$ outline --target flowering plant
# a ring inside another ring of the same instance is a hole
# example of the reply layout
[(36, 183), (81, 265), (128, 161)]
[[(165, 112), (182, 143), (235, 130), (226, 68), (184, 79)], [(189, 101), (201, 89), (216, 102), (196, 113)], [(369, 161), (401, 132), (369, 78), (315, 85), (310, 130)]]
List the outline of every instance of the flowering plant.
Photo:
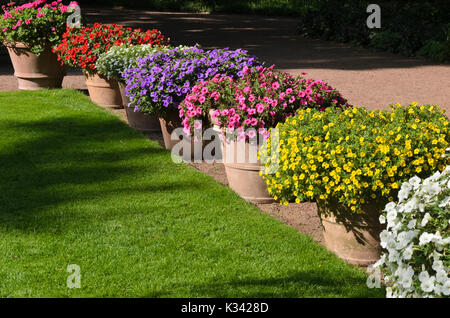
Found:
[[(141, 45), (129, 46), (123, 44), (120, 46), (114, 46), (108, 51), (100, 55), (96, 63), (96, 68), (98, 72), (108, 79), (111, 78), (121, 82), (125, 80), (122, 76), (125, 70), (125, 69), (136, 68), (138, 59), (153, 55), (159, 52), (166, 52), (173, 48), (169, 46), (160, 46), (156, 45), (154, 46), (146, 44)], [(189, 47), (181, 47), (186, 49)]]
[(33, 53), (40, 55), (46, 48), (50, 48), (56, 45), (60, 40), (66, 28), (66, 21), (70, 14), (69, 9), (72, 6), (77, 5), (77, 2), (71, 1), (69, 5), (61, 4), (62, 0), (57, 0), (47, 4), (47, 0), (37, 0), (18, 6), (13, 2), (1, 6), (4, 14), (0, 20), (0, 41), (10, 43), (21, 42), (28, 46)]
[(205, 120), (210, 110), (215, 110), (212, 114), (213, 120), (218, 121), (223, 133), (236, 131), (238, 135), (238, 141), (256, 136), (256, 131), (267, 139), (269, 135), (268, 129), (274, 126), (279, 122), (294, 114), (297, 109), (305, 107), (310, 107), (322, 110), (328, 107), (347, 107), (346, 101), (339, 92), (320, 80), (316, 81), (299, 77), (294, 77), (286, 73), (273, 71), (273, 66), (268, 68), (261, 67), (251, 68), (245, 67), (241, 78), (236, 79), (219, 74), (210, 80), (197, 83), (179, 107), (184, 127), (186, 133), (191, 133), (198, 120)]
[(330, 108), (323, 112), (310, 109), (301, 109), (295, 117), (288, 118), (285, 123), (278, 125), (279, 144), (272, 145), (269, 138), (267, 148), (280, 156), (267, 158), (266, 169), (270, 168), (271, 162), (279, 159), (279, 171), (274, 174), (264, 176), (270, 193), (285, 204), (295, 199), (296, 202), (313, 199), (338, 201), (353, 211), (360, 212), (362, 206), (372, 200), (382, 203), (393, 200), (401, 184), (416, 174), (422, 177), (428, 177), (434, 169), (442, 170), (450, 163), (450, 159), (442, 156), (450, 145), (449, 120), (437, 106), (421, 105), (414, 103), (408, 106), (392, 105), (392, 111), (369, 111), (363, 108), (355, 108), (338, 111)]
[(71, 28), (67, 28), (67, 30), (63, 35), (61, 42), (54, 50), (62, 64), (66, 64), (73, 67), (79, 67), (86, 72), (90, 74), (96, 74), (96, 68), (95, 64), (99, 56), (114, 46), (119, 46), (123, 44), (134, 45), (147, 44), (151, 46), (156, 45), (163, 45), (167, 42), (164, 37), (159, 31), (155, 29), (144, 32), (140, 29), (125, 28), (124, 26), (115, 24), (107, 25), (99, 23), (95, 23), (93, 27)]
[(450, 260), (449, 214), (450, 210), (450, 165), (442, 173), (437, 172), (423, 181), (417, 175), (407, 182), (403, 183), (398, 195), (398, 205), (392, 202), (386, 205), (384, 214), (380, 216), (380, 222), (385, 224), (387, 220), (387, 229), (380, 234), (381, 246), (386, 249), (381, 258), (374, 266), (381, 268), (385, 275), (385, 280), (388, 284), (387, 291), (387, 297), (450, 297), (450, 280), (449, 276)]
[(187, 48), (178, 47), (165, 52), (161, 52), (138, 60), (138, 67), (125, 70), (123, 76), (126, 80), (127, 85), (125, 93), (130, 98), (131, 104), (138, 111), (145, 113), (156, 113), (164, 117), (169, 109), (176, 109), (198, 80), (206, 80), (213, 77), (217, 74), (224, 74), (233, 77), (242, 76), (242, 69), (246, 66), (260, 65), (256, 58), (248, 55), (247, 51), (241, 50), (218, 49), (206, 51), (198, 47)]

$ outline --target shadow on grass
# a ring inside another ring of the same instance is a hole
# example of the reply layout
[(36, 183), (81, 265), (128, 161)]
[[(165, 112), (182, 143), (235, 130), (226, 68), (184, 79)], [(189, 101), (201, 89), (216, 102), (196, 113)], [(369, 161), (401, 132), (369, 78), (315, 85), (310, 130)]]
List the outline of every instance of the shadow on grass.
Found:
[[(258, 298), (287, 298), (310, 297), (334, 297), (345, 294), (350, 297), (365, 298), (383, 297), (383, 289), (368, 289), (364, 284), (361, 277), (346, 275), (345, 280), (336, 279), (336, 273), (331, 273), (325, 270), (313, 271), (309, 270), (299, 271), (283, 277), (262, 279), (256, 278), (233, 279), (228, 281), (218, 280), (210, 283), (197, 285), (193, 284), (189, 284), (173, 287), (175, 293), (178, 289), (184, 293), (198, 297), (219, 298), (235, 297)], [(144, 297), (170, 297), (171, 293), (162, 291), (148, 294)], [(312, 295), (306, 294), (298, 294), (298, 288), (305, 290), (314, 285), (314, 291)], [(241, 290), (246, 291), (241, 294)]]
[[(0, 167), (0, 226), (9, 226), (26, 231), (32, 227), (34, 231), (50, 230), (50, 226), (45, 214), (42, 219), (40, 213), (50, 208), (65, 204), (73, 205), (84, 201), (108, 198), (110, 196), (126, 194), (130, 195), (156, 191), (167, 192), (198, 185), (185, 184), (178, 182), (151, 182), (151, 176), (160, 173), (161, 167), (171, 162), (167, 151), (149, 142), (143, 145), (143, 136), (125, 127), (125, 124), (115, 119), (107, 120), (103, 118), (86, 116), (81, 119), (76, 117), (67, 117), (47, 118), (34, 121), (16, 121), (4, 119), (0, 122), (0, 130), (6, 143), (0, 143)], [(129, 183), (135, 177), (143, 178), (142, 184)]]

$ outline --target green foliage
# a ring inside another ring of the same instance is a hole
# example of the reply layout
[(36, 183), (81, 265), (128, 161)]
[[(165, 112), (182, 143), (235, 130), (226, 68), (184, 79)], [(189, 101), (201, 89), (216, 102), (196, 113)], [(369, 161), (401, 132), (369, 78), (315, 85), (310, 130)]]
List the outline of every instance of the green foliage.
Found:
[(431, 40), (427, 41), (423, 47), (419, 50), (417, 54), (422, 56), (426, 56), (430, 57), (435, 60), (443, 62), (447, 60), (449, 60), (448, 59), (450, 55), (450, 34), (449, 32), (449, 36), (445, 42), (441, 42), (433, 40)]
[(369, 29), (365, 23), (369, 15), (366, 11), (367, 6), (372, 2), (365, 0), (349, 1), (327, 0), (316, 0), (302, 14), (299, 26), (300, 34), (311, 37), (319, 37), (340, 42), (349, 42), (357, 45), (366, 46), (409, 56), (422, 55), (441, 61), (450, 61), (450, 56), (446, 42), (450, 34), (450, 29), (448, 23), (450, 19), (450, 2), (441, 0), (429, 1), (388, 1), (382, 0), (375, 2), (381, 6), (381, 29)]

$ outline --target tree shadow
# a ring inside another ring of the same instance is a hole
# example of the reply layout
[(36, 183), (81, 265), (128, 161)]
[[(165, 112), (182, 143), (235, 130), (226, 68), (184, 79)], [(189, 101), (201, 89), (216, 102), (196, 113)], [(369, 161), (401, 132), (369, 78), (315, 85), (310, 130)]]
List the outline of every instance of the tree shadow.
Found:
[(207, 48), (225, 47), (236, 48), (243, 48), (258, 56), (269, 64), (274, 64), (280, 69), (295, 69), (316, 68), (350, 70), (364, 70), (390, 68), (409, 68), (437, 64), (422, 58), (408, 58), (388, 53), (353, 47), (349, 45), (302, 37), (297, 34), (298, 19), (289, 17), (276, 17), (230, 14), (211, 14), (172, 12), (159, 12), (129, 9), (124, 7), (102, 8), (87, 6), (83, 8), (83, 13), (89, 23), (99, 22), (123, 24), (127, 26), (148, 29), (157, 28), (172, 39), (172, 44), (194, 45), (198, 43)]
[[(136, 195), (158, 191), (162, 193), (199, 185), (168, 181), (152, 183), (150, 177), (161, 173), (160, 161), (171, 165), (170, 155), (167, 151), (150, 142), (142, 148), (142, 135), (130, 129), (126, 129), (126, 124), (116, 119), (105, 120), (104, 117), (67, 117), (47, 118), (32, 121), (18, 121), (5, 118), (0, 123), (0, 128), (5, 138), (17, 135), (25, 137), (6, 144), (0, 153), (0, 225), (26, 231), (52, 231), (51, 224), (48, 219), (49, 213), (41, 213), (46, 210), (69, 204), (73, 205), (91, 200), (112, 198), (118, 194)], [(144, 181), (137, 186), (130, 187), (129, 182), (120, 183), (116, 180), (125, 180), (144, 174)], [(77, 223), (68, 216), (62, 216), (65, 223)], [(158, 164), (150, 165), (151, 160), (156, 160)], [(149, 202), (149, 209), (152, 210), (152, 202)]]
[[(365, 281), (356, 275), (346, 275), (345, 278), (337, 278), (336, 273), (324, 269), (315, 271), (307, 270), (294, 272), (283, 277), (267, 278), (263, 279), (257, 278), (251, 278), (233, 279), (226, 281), (222, 278), (203, 284), (189, 284), (174, 286), (173, 291), (178, 292), (178, 289), (190, 295), (198, 295), (198, 297), (215, 298), (241, 297), (250, 298), (273, 298), (334, 297), (367, 298), (382, 297), (383, 293), (382, 289), (370, 289), (366, 287)], [(162, 292), (157, 293), (156, 297), (171, 297), (172, 291)], [(153, 293), (144, 296), (147, 297), (155, 297)], [(298, 291), (303, 290), (303, 295)], [(314, 286), (312, 291), (310, 286)]]

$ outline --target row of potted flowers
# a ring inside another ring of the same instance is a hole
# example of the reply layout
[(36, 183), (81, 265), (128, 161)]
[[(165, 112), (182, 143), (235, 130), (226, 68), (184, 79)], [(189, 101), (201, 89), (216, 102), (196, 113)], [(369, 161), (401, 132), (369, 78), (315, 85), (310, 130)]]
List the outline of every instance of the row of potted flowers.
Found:
[[(9, 48), (18, 79), (26, 78), (15, 66), (12, 43), (25, 42), (23, 46), (38, 56), (52, 56), (53, 62), (40, 68), (41, 74), (53, 74), (53, 67), (61, 64), (80, 68), (85, 72), (91, 98), (100, 105), (107, 107), (125, 107), (130, 125), (141, 131), (162, 130), (166, 148), (171, 150), (178, 140), (171, 140), (170, 136), (175, 127), (183, 127), (185, 138), (215, 125), (221, 132), (222, 155), (230, 187), (247, 200), (254, 202), (271, 202), (275, 200), (283, 204), (316, 201), (323, 225), (325, 241), (328, 247), (342, 258), (355, 264), (367, 265), (379, 260), (381, 249), (379, 236), (385, 227), (378, 219), (385, 206), (389, 217), (393, 202), (404, 201), (404, 185), (413, 177), (427, 178), (437, 171), (447, 171), (450, 159), (444, 152), (450, 145), (449, 120), (437, 106), (412, 104), (407, 106), (393, 105), (391, 111), (369, 111), (363, 108), (352, 107), (340, 93), (323, 81), (276, 71), (245, 51), (225, 49), (205, 50), (200, 47), (168, 46), (168, 40), (158, 30), (142, 31), (115, 25), (110, 26), (97, 23), (93, 26), (63, 30), (59, 26), (60, 38), (41, 36), (41, 42), (28, 41), (27, 35), (53, 27), (56, 17), (62, 21), (68, 9), (58, 1), (48, 4), (40, 0), (18, 7), (7, 6), (0, 26), (6, 28), (3, 39)], [(43, 29), (31, 29), (33, 19), (26, 22), (22, 32), (17, 19), (41, 14)], [(246, 155), (243, 163), (235, 160), (239, 142), (244, 142)], [(379, 262), (391, 273), (404, 265), (392, 265), (392, 256), (389, 261)], [(445, 263), (438, 269), (448, 269), (448, 239), (443, 252)], [(441, 222), (438, 227), (444, 237), (448, 237), (448, 225)], [(442, 207), (446, 221), (450, 202), (446, 202)], [(400, 295), (407, 288), (413, 288), (407, 284), (394, 292)], [(260, 160), (252, 160), (248, 154), (258, 152)], [(445, 291), (446, 280), (441, 277), (441, 290)], [(22, 84), (21, 88), (37, 88), (42, 82), (30, 87)], [(252, 143), (259, 137), (263, 140), (263, 144)], [(44, 20), (50, 14), (54, 15), (53, 19)], [(36, 79), (28, 78), (28, 82), (36, 83)], [(417, 204), (422, 212), (424, 205)]]

